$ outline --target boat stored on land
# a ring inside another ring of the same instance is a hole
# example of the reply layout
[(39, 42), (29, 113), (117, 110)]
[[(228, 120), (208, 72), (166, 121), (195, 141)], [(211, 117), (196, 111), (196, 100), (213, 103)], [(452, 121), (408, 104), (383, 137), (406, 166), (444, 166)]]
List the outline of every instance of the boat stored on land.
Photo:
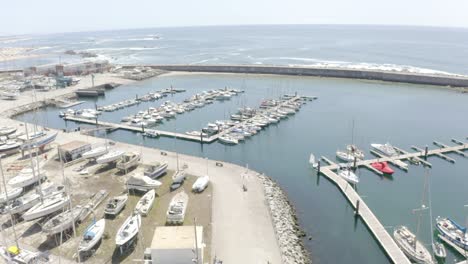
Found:
[(136, 190), (145, 192), (154, 189), (158, 188), (161, 184), (162, 183), (149, 177), (138, 173), (139, 174), (133, 174), (127, 181), (126, 185), (129, 190)]
[(116, 165), (117, 169), (126, 171), (131, 168), (138, 165), (139, 162), (141, 157), (139, 153), (129, 152), (131, 153), (125, 153), (117, 163)]
[(118, 150), (110, 150), (108, 153), (103, 155), (96, 159), (97, 164), (101, 164), (113, 162), (119, 159), (124, 155), (124, 151)]
[(10, 264), (15, 263), (27, 264), (46, 263), (48, 262), (47, 257), (43, 256), (43, 254), (38, 252), (35, 252), (13, 246), (8, 247), (8, 248), (4, 246), (0, 246), (0, 256), (4, 259), (6, 263)]
[(137, 204), (135, 208), (135, 212), (140, 214), (144, 216), (147, 216), (152, 207), (154, 203), (155, 197), (156, 194), (154, 189), (149, 191), (146, 194), (141, 197)]
[(199, 193), (204, 191), (207, 187), (209, 183), (209, 177), (208, 175), (204, 175), (206, 176), (199, 177), (194, 183), (192, 187), (192, 191), (195, 192)]
[(101, 239), (104, 233), (105, 227), (105, 219), (100, 219), (98, 222), (94, 221), (91, 225), (87, 227), (81, 240), (78, 247), (78, 251), (81, 252), (88, 251), (92, 249)]
[(129, 216), (119, 229), (116, 235), (116, 239), (115, 240), (117, 248), (125, 245), (135, 237), (138, 233), (141, 226), (141, 216), (138, 214), (131, 214), (133, 215)]
[(70, 210), (65, 211), (53, 217), (45, 223), (42, 227), (42, 231), (50, 235), (60, 233), (68, 229), (73, 227), (73, 226), (79, 219), (84, 209), (80, 206), (78, 206)]
[(104, 212), (106, 215), (110, 215), (115, 216), (119, 214), (125, 206), (126, 203), (128, 199), (128, 194), (123, 194), (125, 195), (116, 196), (110, 199), (106, 205)]
[(0, 194), (0, 203), (7, 202), (12, 200), (20, 196), (23, 191), (23, 188), (14, 188), (6, 187), (6, 193), (4, 188)]
[(69, 198), (67, 194), (63, 192), (60, 192), (47, 197), (41, 202), (43, 203), (36, 204), (23, 214), (23, 218), (25, 221), (29, 221), (46, 216), (64, 208), (65, 206), (69, 204)]
[(9, 185), (16, 188), (22, 188), (34, 184), (43, 180), (47, 177), (46, 172), (42, 170), (39, 171), (34, 173), (24, 173), (20, 172), (19, 174), (12, 178), (8, 181), (8, 185)]
[(105, 154), (109, 151), (107, 147), (105, 146), (99, 146), (101, 147), (96, 147), (82, 154), (82, 157), (88, 159), (95, 158), (101, 156)]
[(169, 207), (166, 214), (166, 223), (169, 224), (183, 224), (186, 210), (188, 203), (189, 196), (183, 191), (182, 191), (178, 193), (172, 198), (172, 199), (169, 205)]
[(149, 166), (144, 172), (144, 175), (154, 179), (155, 178), (157, 178), (163, 175), (166, 171), (168, 166), (168, 162), (158, 163), (160, 162), (158, 162), (153, 165)]

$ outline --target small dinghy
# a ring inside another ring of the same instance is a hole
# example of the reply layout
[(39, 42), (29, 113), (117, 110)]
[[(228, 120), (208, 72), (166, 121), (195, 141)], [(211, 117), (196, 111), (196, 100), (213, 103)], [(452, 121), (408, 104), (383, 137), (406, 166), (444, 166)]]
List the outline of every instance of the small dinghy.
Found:
[(434, 253), (434, 254), (437, 258), (444, 259), (446, 258), (447, 254), (446, 255), (446, 250), (443, 244), (439, 242), (435, 241), (432, 245), (432, 249)]
[(371, 164), (372, 167), (376, 169), (385, 174), (389, 174), (390, 175), (394, 173), (394, 170), (390, 167), (386, 161), (382, 162), (375, 162)]
[(77, 206), (71, 210), (68, 210), (61, 213), (53, 217), (45, 223), (42, 227), (42, 231), (50, 235), (52, 235), (60, 233), (69, 229), (73, 227), (73, 224), (78, 221), (83, 211), (83, 209), (81, 206)]
[(198, 193), (202, 192), (207, 188), (209, 181), (209, 176), (206, 175), (206, 176), (199, 177), (195, 182), (192, 187), (192, 191)]
[(126, 203), (128, 199), (128, 194), (123, 194), (125, 195), (116, 196), (109, 200), (105, 208), (104, 212), (106, 215), (110, 215), (115, 216), (119, 214), (125, 206)]
[(129, 216), (117, 232), (115, 241), (117, 247), (121, 247), (124, 246), (130, 241), (138, 234), (141, 224), (141, 216), (138, 214), (134, 214), (130, 216)]
[(145, 195), (141, 197), (137, 204), (135, 208), (135, 212), (140, 214), (144, 216), (147, 216), (152, 207), (154, 203), (155, 197), (155, 189), (148, 191)]
[(103, 236), (105, 228), (105, 219), (100, 219), (98, 222), (94, 221), (86, 230), (79, 244), (78, 251), (81, 252), (88, 251), (90, 250), (100, 241)]
[(159, 163), (159, 162), (149, 167), (144, 171), (144, 175), (154, 179), (159, 177), (163, 175), (166, 171), (168, 166), (168, 163), (167, 162)]
[(41, 202), (43, 203), (39, 203), (30, 208), (23, 216), (24, 221), (29, 221), (46, 216), (64, 208), (65, 206), (69, 204), (69, 198), (67, 194), (63, 192), (60, 192), (47, 197)]

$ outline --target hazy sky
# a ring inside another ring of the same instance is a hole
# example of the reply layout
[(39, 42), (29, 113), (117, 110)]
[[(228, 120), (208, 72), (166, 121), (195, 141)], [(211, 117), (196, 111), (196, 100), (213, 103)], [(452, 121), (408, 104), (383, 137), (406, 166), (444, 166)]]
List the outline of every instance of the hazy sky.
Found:
[(72, 0), (3, 0), (1, 5), (0, 28), (0, 34), (45, 33), (113, 29), (180, 26), (215, 25), (258, 24), (383, 24), (468, 27), (468, 0), (320, 0), (181, 0)]

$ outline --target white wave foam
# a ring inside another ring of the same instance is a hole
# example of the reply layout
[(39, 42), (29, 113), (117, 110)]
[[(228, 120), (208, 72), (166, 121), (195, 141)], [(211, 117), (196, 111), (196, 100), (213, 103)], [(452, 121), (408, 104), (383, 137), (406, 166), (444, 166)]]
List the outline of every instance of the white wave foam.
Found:
[(95, 51), (99, 52), (114, 51), (123, 51), (127, 50), (134, 51), (153, 50), (161, 49), (164, 47), (128, 47), (114, 48), (108, 47), (106, 48), (93, 48), (83, 50), (85, 51)]

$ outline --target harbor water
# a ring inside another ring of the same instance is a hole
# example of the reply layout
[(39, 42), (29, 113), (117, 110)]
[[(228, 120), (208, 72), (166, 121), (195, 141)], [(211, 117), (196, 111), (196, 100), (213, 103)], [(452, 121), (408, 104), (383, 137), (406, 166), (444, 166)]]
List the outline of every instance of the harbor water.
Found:
[[(185, 93), (179, 93), (154, 102), (146, 102), (113, 112), (104, 112), (99, 119), (118, 123), (121, 118), (161, 104), (167, 100), (179, 102), (203, 91), (227, 87), (245, 90), (245, 93), (235, 96), (229, 101), (219, 102), (179, 115), (175, 119), (167, 120), (155, 129), (181, 132), (199, 130), (209, 122), (226, 119), (241, 107), (258, 107), (261, 101), (296, 92), (300, 95), (319, 96), (318, 100), (307, 103), (294, 115), (266, 128), (256, 135), (237, 145), (227, 146), (219, 143), (203, 144), (170, 138), (144, 138), (141, 134), (119, 130), (107, 134), (108, 139), (174, 151), (248, 166), (273, 178), (285, 190), (296, 209), (301, 226), (307, 235), (304, 241), (314, 263), (389, 263), (388, 259), (362, 221), (354, 216), (353, 209), (337, 188), (324, 177), (318, 177), (308, 164), (310, 153), (334, 159), (335, 151), (353, 142), (366, 151), (366, 157), (370, 157), (370, 143), (391, 143), (406, 150), (415, 145), (422, 148), (436, 140), (447, 143), (453, 138), (464, 140), (468, 132), (466, 95), (442, 87), (376, 82), (372, 81), (260, 75), (208, 74), (188, 74), (184, 75), (167, 75), (123, 86), (107, 91), (105, 97), (86, 99), (85, 103), (74, 108), (92, 108), (113, 103), (170, 87), (186, 89)], [(397, 169), (393, 177), (381, 177), (365, 169), (358, 170), (361, 180), (357, 187), (359, 193), (391, 234), (394, 226), (407, 225), (415, 232), (417, 216), (412, 210), (420, 207), (425, 171), (424, 167), (411, 165), (407, 173)], [(463, 224), (467, 213), (464, 208), (466, 201), (468, 159), (450, 154), (458, 161), (453, 164), (435, 157), (428, 160), (434, 165), (429, 171), (432, 185), (432, 204), (434, 216), (448, 216)], [(51, 127), (71, 129), (88, 126), (64, 121), (58, 115), (63, 109), (50, 107), (38, 110), (36, 114), (30, 112), (16, 117), (21, 120), (34, 121)], [(428, 212), (424, 212), (419, 238), (429, 246), (432, 236)], [(447, 264), (463, 258), (449, 249)]]

